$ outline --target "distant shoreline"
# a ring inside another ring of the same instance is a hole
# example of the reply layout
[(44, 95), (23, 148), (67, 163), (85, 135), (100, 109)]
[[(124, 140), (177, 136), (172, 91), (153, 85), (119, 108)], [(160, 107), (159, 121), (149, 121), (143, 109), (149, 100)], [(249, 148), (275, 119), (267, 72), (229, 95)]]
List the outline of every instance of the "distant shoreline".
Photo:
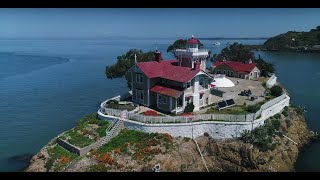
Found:
[(233, 39), (242, 40), (254, 40), (265, 39), (269, 39), (269, 37), (262, 37), (248, 38), (239, 38), (235, 37), (227, 38), (221, 37), (217, 37), (215, 38), (199, 38), (197, 39), (204, 40), (235, 40)]

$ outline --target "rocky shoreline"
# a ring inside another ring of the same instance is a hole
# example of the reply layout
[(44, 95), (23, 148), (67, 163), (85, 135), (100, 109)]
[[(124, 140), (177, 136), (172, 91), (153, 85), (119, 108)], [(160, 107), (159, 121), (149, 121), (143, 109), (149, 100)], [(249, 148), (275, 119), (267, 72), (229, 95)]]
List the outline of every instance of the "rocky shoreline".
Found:
[[(295, 171), (294, 167), (300, 151), (304, 146), (310, 143), (318, 137), (308, 129), (305, 119), (302, 115), (298, 114), (294, 108), (290, 107), (288, 110), (288, 117), (281, 115), (280, 123), (280, 130), (288, 137), (298, 144), (296, 144), (284, 137), (279, 135), (274, 135), (273, 140), (277, 145), (275, 150), (261, 151), (255, 146), (249, 143), (246, 143), (241, 140), (230, 139), (228, 140), (217, 140), (205, 135), (196, 139), (210, 172), (290, 172)], [(127, 153), (119, 153), (117, 148), (113, 150), (108, 154), (112, 161), (103, 162), (103, 168), (99, 168), (102, 163), (92, 153), (83, 157), (70, 160), (64, 168), (57, 170), (51, 168), (47, 169), (46, 165), (50, 157), (47, 148), (55, 146), (55, 138), (53, 139), (35, 155), (31, 159), (29, 167), (24, 171), (29, 172), (64, 171), (70, 172), (87, 171), (115, 171), (119, 172), (132, 171), (151, 171), (155, 164), (160, 164), (162, 172), (168, 171), (179, 172), (188, 171), (207, 172), (194, 142), (187, 138), (177, 137), (179, 138), (169, 138), (173, 148), (168, 149), (167, 145), (163, 142), (152, 144), (142, 151), (146, 153), (153, 152), (158, 152), (142, 161)], [(135, 146), (132, 142), (130, 146)]]

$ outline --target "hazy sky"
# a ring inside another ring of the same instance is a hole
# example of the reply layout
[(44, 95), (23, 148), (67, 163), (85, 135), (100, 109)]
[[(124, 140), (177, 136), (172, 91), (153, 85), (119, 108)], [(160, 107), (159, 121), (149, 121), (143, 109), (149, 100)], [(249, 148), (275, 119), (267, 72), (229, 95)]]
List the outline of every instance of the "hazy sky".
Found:
[(0, 9), (0, 38), (19, 38), (42, 37), (46, 38), (63, 37), (100, 37), (119, 36), (142, 37), (189, 37), (192, 33), (197, 37), (269, 37), (292, 30), (299, 31), (307, 31), (320, 25), (320, 9), (253, 9), (201, 9), (176, 9), (174, 8), (168, 9), (77, 9)]

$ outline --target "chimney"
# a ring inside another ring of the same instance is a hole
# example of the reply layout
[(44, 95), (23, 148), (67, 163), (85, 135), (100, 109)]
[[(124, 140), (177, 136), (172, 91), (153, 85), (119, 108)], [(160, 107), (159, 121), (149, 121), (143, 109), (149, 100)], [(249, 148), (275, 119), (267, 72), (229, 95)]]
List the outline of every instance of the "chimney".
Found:
[(248, 64), (251, 64), (252, 62), (251, 57), (248, 62)]
[(156, 50), (154, 54), (155, 56), (155, 61), (159, 62), (159, 64), (162, 60), (162, 53), (160, 51)]

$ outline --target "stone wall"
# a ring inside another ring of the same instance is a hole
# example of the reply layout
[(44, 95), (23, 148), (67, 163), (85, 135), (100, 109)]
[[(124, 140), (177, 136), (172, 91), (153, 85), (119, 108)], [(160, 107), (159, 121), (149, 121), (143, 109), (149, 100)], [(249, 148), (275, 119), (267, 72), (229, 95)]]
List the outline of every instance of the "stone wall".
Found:
[[(189, 123), (173, 123), (153, 124), (143, 123), (135, 121), (124, 119), (124, 125), (129, 129), (138, 130), (150, 133), (153, 132), (164, 133), (168, 133), (173, 136), (176, 137), (180, 136), (185, 137), (195, 138), (201, 136), (206, 132), (214, 138), (219, 139), (240, 137), (242, 132), (245, 130), (251, 130), (255, 128), (264, 124), (265, 120), (274, 115), (280, 112), (285, 106), (289, 106), (290, 97), (286, 95), (283, 99), (269, 107), (261, 111), (261, 117), (253, 122), (235, 122), (213, 121), (205, 121)], [(105, 115), (98, 111), (99, 118), (111, 121), (119, 117)]]

